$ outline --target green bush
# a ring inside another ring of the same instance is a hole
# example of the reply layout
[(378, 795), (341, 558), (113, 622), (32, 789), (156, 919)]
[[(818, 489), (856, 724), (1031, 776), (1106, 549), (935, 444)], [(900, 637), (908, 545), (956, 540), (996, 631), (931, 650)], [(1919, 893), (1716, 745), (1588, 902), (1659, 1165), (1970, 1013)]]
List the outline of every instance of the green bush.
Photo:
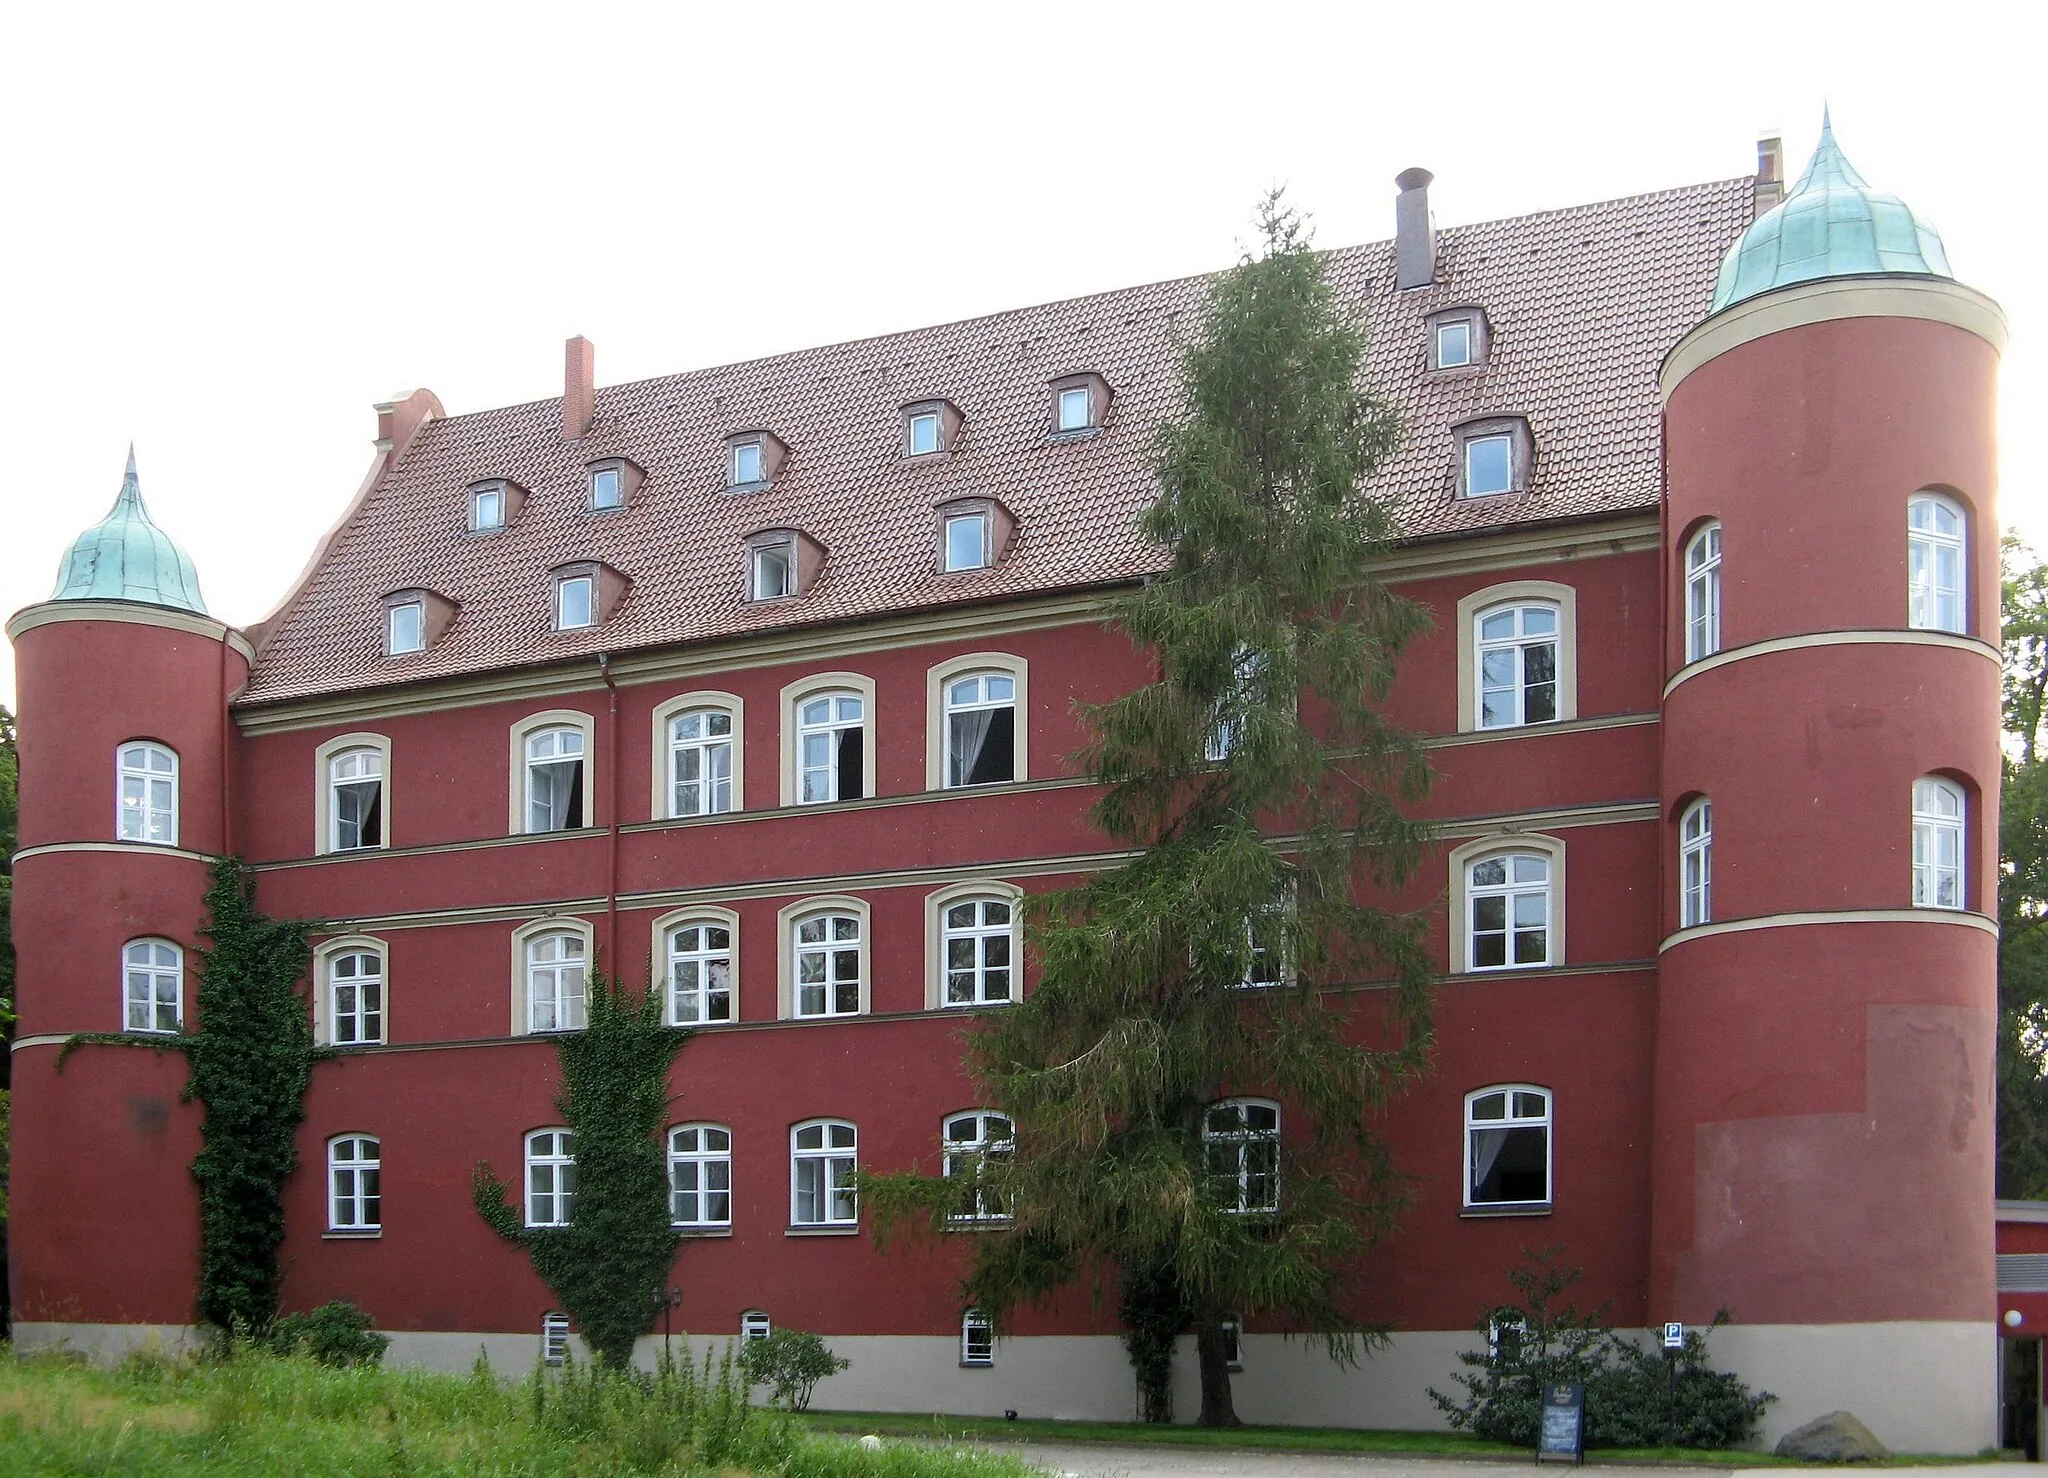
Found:
[(772, 1386), (772, 1400), (794, 1411), (805, 1411), (817, 1382), (850, 1366), (850, 1361), (834, 1355), (818, 1334), (780, 1327), (764, 1338), (745, 1341), (742, 1356), (742, 1371), (751, 1383)]
[[(1540, 1426), (1542, 1388), (1557, 1384), (1582, 1384), (1586, 1387), (1585, 1432), (1587, 1447), (1684, 1447), (1719, 1450), (1747, 1441), (1774, 1394), (1753, 1392), (1736, 1376), (1708, 1365), (1703, 1330), (1688, 1330), (1684, 1349), (1667, 1355), (1609, 1327), (1605, 1304), (1588, 1314), (1559, 1299), (1582, 1274), (1557, 1267), (1557, 1247), (1526, 1251), (1527, 1264), (1507, 1273), (1523, 1302), (1490, 1310), (1477, 1323), (1489, 1347), (1459, 1354), (1466, 1371), (1451, 1377), (1464, 1390), (1454, 1397), (1431, 1388), (1428, 1393), (1451, 1426), (1496, 1441), (1534, 1447)], [(1722, 1310), (1712, 1327), (1729, 1322)]]
[(349, 1301), (337, 1299), (307, 1312), (282, 1316), (273, 1322), (263, 1343), (280, 1355), (306, 1355), (325, 1366), (338, 1367), (379, 1364), (391, 1340), (372, 1331), (372, 1316)]

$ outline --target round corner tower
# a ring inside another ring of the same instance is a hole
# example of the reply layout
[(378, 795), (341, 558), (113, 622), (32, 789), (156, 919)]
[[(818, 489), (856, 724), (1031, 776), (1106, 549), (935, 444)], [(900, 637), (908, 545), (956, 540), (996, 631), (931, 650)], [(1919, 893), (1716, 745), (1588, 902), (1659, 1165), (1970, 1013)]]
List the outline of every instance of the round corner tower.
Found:
[(1815, 157), (1783, 203), (1757, 220), (1725, 258), (1710, 314), (1664, 362), (1666, 649), (1661, 794), (1671, 866), (1661, 953), (1654, 1120), (1651, 1316), (1703, 1324), (1725, 1307), (1736, 1322), (1714, 1337), (1715, 1358), (1782, 1399), (1768, 1412), (1765, 1436), (1848, 1407), (1897, 1449), (1971, 1452), (1996, 1441), (1993, 1210), (2000, 674), (1994, 387), (2005, 324), (1995, 303), (1952, 279), (1939, 238), (1897, 198), (1871, 190), (1847, 164), (1825, 123)]
[(231, 754), (227, 700), (244, 682), (253, 652), (241, 634), (206, 613), (191, 560), (147, 516), (131, 453), (122, 487), (107, 517), (78, 537), (64, 559), (52, 599), (16, 613), (6, 624), (17, 658), (20, 777), (19, 844), (14, 870), (19, 1012), (12, 1061), (13, 1111), (11, 1296), (17, 1342), (98, 1345), (97, 1325), (189, 1326), (192, 1322), (199, 1219), (190, 1166), (199, 1146), (199, 1108), (180, 1102), (186, 1067), (179, 1054), (93, 1045), (57, 1067), (61, 1044), (76, 1033), (128, 1033), (145, 1045), (183, 1031), (194, 1011), (196, 949), (211, 859), (228, 852), (226, 799)]

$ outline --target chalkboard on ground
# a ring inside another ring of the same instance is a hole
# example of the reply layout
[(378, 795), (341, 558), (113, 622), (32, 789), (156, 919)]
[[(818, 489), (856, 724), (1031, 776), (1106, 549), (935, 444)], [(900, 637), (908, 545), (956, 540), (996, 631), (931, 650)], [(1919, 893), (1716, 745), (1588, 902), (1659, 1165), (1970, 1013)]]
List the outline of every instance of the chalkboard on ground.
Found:
[(1536, 1461), (1566, 1460), (1576, 1463), (1583, 1463), (1585, 1430), (1584, 1414), (1585, 1388), (1582, 1384), (1556, 1384), (1544, 1386)]

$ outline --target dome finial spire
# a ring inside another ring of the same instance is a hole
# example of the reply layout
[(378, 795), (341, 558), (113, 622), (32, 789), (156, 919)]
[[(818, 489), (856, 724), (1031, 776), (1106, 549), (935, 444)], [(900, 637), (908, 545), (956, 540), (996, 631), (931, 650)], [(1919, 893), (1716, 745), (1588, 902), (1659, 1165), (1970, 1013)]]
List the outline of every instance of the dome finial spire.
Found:
[(169, 607), (205, 614), (195, 570), (189, 557), (151, 519), (141, 497), (134, 448), (131, 442), (119, 492), (105, 518), (75, 539), (63, 562), (52, 600), (121, 600)]

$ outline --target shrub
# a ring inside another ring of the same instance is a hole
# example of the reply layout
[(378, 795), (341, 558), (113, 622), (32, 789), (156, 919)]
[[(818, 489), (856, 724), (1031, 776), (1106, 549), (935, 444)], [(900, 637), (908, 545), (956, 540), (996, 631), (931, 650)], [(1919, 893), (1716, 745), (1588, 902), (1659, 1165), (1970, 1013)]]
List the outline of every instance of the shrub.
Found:
[[(1588, 1391), (1588, 1427), (1597, 1422), (1601, 1446), (1723, 1448), (1743, 1442), (1751, 1435), (1766, 1406), (1778, 1398), (1767, 1392), (1753, 1394), (1733, 1373), (1713, 1370), (1707, 1362), (1704, 1331), (1688, 1328), (1683, 1349), (1666, 1355), (1635, 1341), (1617, 1336), (1609, 1341), (1612, 1363)], [(1714, 1329), (1730, 1321), (1724, 1309), (1711, 1322)]]
[(277, 1353), (306, 1355), (323, 1365), (339, 1367), (379, 1364), (391, 1340), (372, 1331), (372, 1316), (349, 1301), (337, 1299), (307, 1312), (282, 1316), (273, 1322), (264, 1343)]
[(850, 1361), (834, 1355), (818, 1334), (780, 1327), (765, 1338), (745, 1341), (741, 1355), (742, 1370), (750, 1382), (773, 1386), (772, 1399), (794, 1411), (805, 1411), (817, 1382), (850, 1366)]

